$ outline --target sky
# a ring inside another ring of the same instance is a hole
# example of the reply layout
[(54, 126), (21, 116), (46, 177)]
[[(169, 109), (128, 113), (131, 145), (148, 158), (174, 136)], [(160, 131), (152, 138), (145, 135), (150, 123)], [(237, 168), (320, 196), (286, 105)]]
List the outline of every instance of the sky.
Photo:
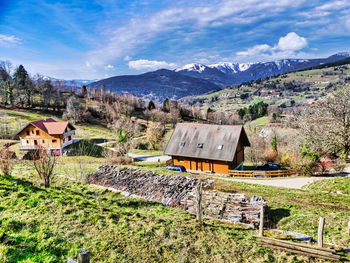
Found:
[(90, 0), (66, 1), (36, 0), (0, 0), (0, 61), (9, 60), (15, 67), (21, 64), (33, 75), (39, 73), (45, 76), (66, 79), (98, 79), (118, 75), (137, 74), (162, 68), (172, 69), (191, 63), (211, 64), (221, 62), (257, 62), (288, 58), (313, 58), (326, 57), (338, 52), (350, 51), (350, 0), (321, 1), (313, 0), (197, 0)]

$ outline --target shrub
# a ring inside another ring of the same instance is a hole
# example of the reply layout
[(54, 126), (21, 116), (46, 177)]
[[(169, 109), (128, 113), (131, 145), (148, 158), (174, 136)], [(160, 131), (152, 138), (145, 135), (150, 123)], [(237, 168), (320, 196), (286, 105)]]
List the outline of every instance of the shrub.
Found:
[(110, 165), (129, 165), (133, 163), (133, 159), (129, 157), (125, 156), (121, 156), (109, 155), (111, 156), (107, 157), (107, 163)]
[(277, 158), (278, 154), (277, 151), (276, 151), (272, 149), (266, 149), (264, 153), (264, 160), (267, 162), (275, 162)]
[(0, 172), (4, 174), (10, 176), (11, 174), (16, 161), (16, 154), (8, 149), (9, 148), (2, 148), (4, 149), (0, 150)]

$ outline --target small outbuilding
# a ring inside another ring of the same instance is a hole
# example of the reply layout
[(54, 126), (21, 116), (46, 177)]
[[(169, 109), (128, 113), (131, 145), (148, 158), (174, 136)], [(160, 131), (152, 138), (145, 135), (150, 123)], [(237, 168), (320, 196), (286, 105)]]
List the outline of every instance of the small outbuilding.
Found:
[(171, 156), (172, 158), (173, 165), (182, 165), (188, 170), (207, 171), (215, 173), (228, 174), (230, 170), (237, 168), (244, 160), (244, 147), (251, 146), (246, 133), (242, 125), (217, 125), (205, 124), (179, 123), (176, 126), (164, 152), (167, 155)]

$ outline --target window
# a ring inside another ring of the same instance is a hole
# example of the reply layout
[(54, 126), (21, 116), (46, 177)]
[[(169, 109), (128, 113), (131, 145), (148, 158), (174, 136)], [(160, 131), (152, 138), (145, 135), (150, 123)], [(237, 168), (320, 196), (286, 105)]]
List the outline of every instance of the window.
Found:
[(184, 147), (185, 143), (186, 142), (180, 142), (179, 147), (182, 148)]
[(34, 145), (38, 145), (38, 144), (37, 140), (34, 140)]
[(29, 130), (25, 132), (27, 133), (25, 134), (30, 135), (30, 131)]
[(32, 134), (34, 134), (34, 130), (32, 130)]
[(36, 130), (36, 135), (40, 135), (40, 134), (39, 130)]
[(29, 140), (26, 140), (26, 143), (29, 144)]
[(178, 158), (179, 162), (184, 162), (185, 161), (184, 157), (180, 157)]
[(58, 140), (54, 139), (53, 138), (52, 143), (56, 143), (57, 141)]
[(200, 144), (197, 144), (197, 148), (203, 148), (203, 144), (202, 143), (198, 143)]
[(45, 140), (42, 140), (42, 143), (45, 143)]
[(223, 145), (218, 145), (217, 148), (217, 150), (222, 150), (223, 149)]

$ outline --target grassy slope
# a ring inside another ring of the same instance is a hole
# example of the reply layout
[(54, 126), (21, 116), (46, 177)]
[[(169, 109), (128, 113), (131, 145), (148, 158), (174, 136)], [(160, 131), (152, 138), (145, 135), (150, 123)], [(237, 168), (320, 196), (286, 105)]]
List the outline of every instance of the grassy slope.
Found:
[[(203, 95), (196, 96), (193, 98), (208, 99), (215, 96), (219, 98), (217, 101), (204, 103), (201, 109), (205, 109), (210, 106), (210, 107), (219, 111), (226, 111), (237, 110), (259, 101), (264, 101), (268, 103), (282, 104), (287, 99), (294, 99), (295, 101), (304, 100), (306, 96), (313, 95), (318, 96), (322, 93), (327, 94), (326, 86), (330, 83), (337, 83), (341, 78), (337, 75), (328, 75), (321, 77), (322, 72), (330, 72), (334, 71), (335, 67), (328, 67), (330, 68), (306, 70), (298, 72), (283, 74), (283, 76), (271, 77), (268, 81), (264, 81), (264, 83), (272, 83), (279, 81), (280, 83), (294, 81), (308, 83), (310, 84), (310, 89), (307, 93), (303, 92), (295, 93), (291, 96), (287, 98), (276, 96), (267, 97), (259, 96), (253, 96), (252, 101), (243, 101), (239, 96), (244, 93), (249, 93), (251, 94), (258, 89), (255, 87), (244, 86), (240, 89), (229, 89), (229, 88)], [(349, 75), (350, 70), (344, 70), (345, 74)]]
[(116, 193), (105, 191), (95, 187), (72, 182), (60, 178), (55, 180), (53, 188), (45, 189), (35, 185), (36, 179), (23, 161), (16, 168), (15, 177), (8, 177), (0, 176), (0, 208), (1, 212), (0, 227), (0, 235), (6, 235), (7, 245), (0, 244), (0, 262), (66, 262), (67, 257), (74, 257), (80, 249), (87, 248), (91, 250), (93, 262), (252, 262), (304, 262), (303, 257), (288, 256), (283, 252), (269, 250), (257, 244), (254, 236), (258, 233), (254, 230), (248, 230), (228, 224), (207, 220), (202, 226), (196, 221), (194, 216), (180, 210), (168, 208), (158, 204), (131, 198), (126, 198)]
[[(25, 126), (29, 122), (37, 120), (51, 117), (50, 115), (31, 112), (16, 111), (10, 110), (0, 109), (0, 114), (6, 114), (9, 127), (13, 134), (15, 133)], [(85, 125), (78, 125), (78, 124), (74, 126), (77, 128), (76, 133), (76, 137), (80, 138), (89, 139), (100, 139), (98, 138), (107, 139), (115, 139), (114, 133), (109, 129), (103, 125), (91, 125), (93, 124)], [(54, 117), (58, 120), (60, 118)]]

